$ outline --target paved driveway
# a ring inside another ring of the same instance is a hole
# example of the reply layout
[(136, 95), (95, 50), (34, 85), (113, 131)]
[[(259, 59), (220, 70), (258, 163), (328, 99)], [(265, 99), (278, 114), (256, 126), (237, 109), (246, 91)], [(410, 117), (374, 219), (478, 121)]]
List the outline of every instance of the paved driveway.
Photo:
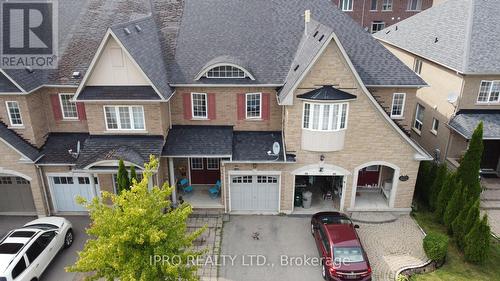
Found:
[[(304, 280), (317, 281), (322, 280), (320, 266), (299, 264), (305, 257), (313, 258), (318, 256), (315, 244), (310, 232), (309, 217), (253, 216), (231, 216), (230, 221), (224, 224), (222, 243), (222, 260), (227, 262), (221, 264), (219, 274), (219, 281), (288, 280)], [(422, 246), (423, 235), (414, 221), (409, 216), (399, 218), (396, 222), (377, 224), (360, 224), (359, 234), (369, 257), (374, 272), (373, 281), (386, 280), (394, 280), (395, 273), (402, 267), (410, 265), (418, 265), (426, 261)], [(292, 257), (298, 257), (293, 266), (281, 263), (281, 254), (289, 258), (285, 261), (290, 261)], [(253, 257), (253, 265), (250, 259), (252, 255), (261, 255), (259, 258)], [(254, 239), (255, 233), (258, 233), (259, 240)], [(258, 259), (265, 265), (257, 264)], [(236, 257), (233, 263), (229, 260)]]
[[(74, 233), (74, 242), (72, 246), (58, 254), (46, 270), (40, 281), (67, 281), (80, 280), (82, 275), (75, 273), (69, 273), (65, 272), (64, 268), (74, 263), (77, 257), (77, 251), (81, 251), (86, 240), (87, 240), (87, 236), (84, 230), (87, 226), (89, 222), (88, 216), (68, 216), (67, 218), (72, 222)], [(12, 229), (17, 228), (34, 219), (34, 217), (0, 216), (0, 236), (3, 237), (6, 233)]]

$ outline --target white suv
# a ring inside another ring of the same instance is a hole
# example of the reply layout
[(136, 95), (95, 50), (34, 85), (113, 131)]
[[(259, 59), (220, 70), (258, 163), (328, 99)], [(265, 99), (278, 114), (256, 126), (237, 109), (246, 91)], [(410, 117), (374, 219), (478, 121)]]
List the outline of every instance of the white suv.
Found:
[(47, 217), (32, 221), (23, 226), (22, 228), (10, 231), (0, 242), (0, 281), (34, 281), (39, 280), (39, 278), (55, 256), (61, 249), (69, 247), (73, 242), (72, 224), (64, 218), (58, 217)]

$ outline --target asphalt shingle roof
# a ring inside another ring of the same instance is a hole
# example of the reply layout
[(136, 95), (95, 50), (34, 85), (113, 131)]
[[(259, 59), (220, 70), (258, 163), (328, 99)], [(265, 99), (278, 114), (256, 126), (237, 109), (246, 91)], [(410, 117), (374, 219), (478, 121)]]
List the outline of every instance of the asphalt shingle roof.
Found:
[[(221, 56), (229, 56), (243, 62), (254, 76), (257, 82), (263, 84), (284, 84), (304, 32), (304, 11), (310, 8), (313, 19), (332, 29), (339, 38), (352, 62), (366, 85), (426, 85), (423, 81), (349, 17), (334, 6), (330, 0), (276, 0), (272, 1), (254, 0), (210, 0), (204, 1), (186, 0), (183, 16), (177, 40), (175, 55), (169, 62), (170, 82), (176, 84), (205, 82), (194, 80), (195, 76), (209, 61)], [(238, 83), (256, 83), (249, 79)]]
[(43, 155), (37, 163), (38, 164), (72, 164), (76, 163), (77, 158), (73, 157), (69, 152), (71, 149), (75, 154), (77, 151), (77, 145), (80, 140), (80, 149), (82, 149), (84, 145), (86, 139), (89, 138), (89, 134), (85, 133), (51, 133), (48, 137), (46, 142), (42, 148), (41, 147), (41, 152)]
[(91, 136), (84, 142), (83, 147), (76, 162), (76, 168), (82, 169), (95, 162), (109, 160), (121, 160), (128, 161), (141, 166), (149, 161), (149, 156), (152, 155), (159, 157), (161, 153), (164, 144), (164, 140), (162, 136), (116, 136)]
[(208, 155), (229, 156), (232, 154), (233, 132), (233, 126), (194, 126), (174, 125), (169, 131), (165, 145), (163, 149), (162, 156), (199, 156)]
[(474, 131), (480, 121), (483, 121), (483, 139), (500, 139), (500, 110), (460, 110), (449, 122), (450, 127), (464, 136), (468, 139), (471, 138)]
[(4, 123), (0, 121), (0, 138), (9, 144), (22, 154), (28, 158), (33, 161), (40, 157), (40, 152), (33, 146), (20, 136), (13, 131), (8, 128)]
[[(164, 98), (167, 99), (174, 93), (168, 84), (167, 69), (164, 59), (164, 55), (160, 44), (159, 31), (152, 16), (147, 17), (123, 24), (114, 25), (111, 29), (136, 62), (137, 62), (146, 75)], [(124, 30), (126, 29), (131, 33), (129, 34)]]
[(437, 62), (462, 73), (500, 73), (500, 48), (494, 46), (500, 46), (500, 27), (498, 23), (500, 19), (500, 0), (448, 0), (378, 32), (374, 36), (379, 39), (406, 50), (424, 58)]
[(21, 90), (16, 86), (2, 73), (0, 73), (0, 92), (7, 93), (14, 93), (21, 92)]
[(323, 86), (323, 87), (313, 90), (297, 96), (299, 98), (311, 100), (346, 100), (354, 99), (358, 98), (354, 95), (341, 90), (337, 89), (332, 86)]
[(77, 99), (80, 100), (160, 100), (160, 97), (151, 86), (86, 86), (80, 93)]
[[(278, 131), (235, 131), (233, 137), (233, 154), (232, 161), (283, 161), (283, 155), (282, 134)], [(268, 151), (272, 151), (274, 141), (280, 143), (281, 151), (278, 156), (272, 156), (268, 155)]]

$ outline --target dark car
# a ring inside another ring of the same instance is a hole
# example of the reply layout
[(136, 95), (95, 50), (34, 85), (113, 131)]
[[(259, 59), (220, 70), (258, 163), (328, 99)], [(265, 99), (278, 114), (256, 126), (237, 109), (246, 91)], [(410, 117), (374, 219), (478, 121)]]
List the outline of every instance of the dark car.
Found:
[(325, 280), (333, 280), (337, 281), (350, 280), (368, 281), (371, 280), (372, 271), (366, 253), (363, 248), (356, 231), (359, 226), (354, 224), (349, 217), (344, 214), (336, 212), (321, 212), (313, 215), (311, 222), (311, 231), (316, 243), (322, 262), (322, 274)]

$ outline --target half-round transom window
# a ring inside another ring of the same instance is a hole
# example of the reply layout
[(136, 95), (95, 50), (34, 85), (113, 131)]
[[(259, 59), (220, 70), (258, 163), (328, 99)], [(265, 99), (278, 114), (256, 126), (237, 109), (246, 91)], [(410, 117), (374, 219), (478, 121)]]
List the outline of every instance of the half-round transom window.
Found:
[(223, 65), (221, 66), (217, 66), (207, 71), (205, 76), (208, 78), (246, 78), (247, 76), (245, 72), (241, 69), (237, 67), (229, 65)]

